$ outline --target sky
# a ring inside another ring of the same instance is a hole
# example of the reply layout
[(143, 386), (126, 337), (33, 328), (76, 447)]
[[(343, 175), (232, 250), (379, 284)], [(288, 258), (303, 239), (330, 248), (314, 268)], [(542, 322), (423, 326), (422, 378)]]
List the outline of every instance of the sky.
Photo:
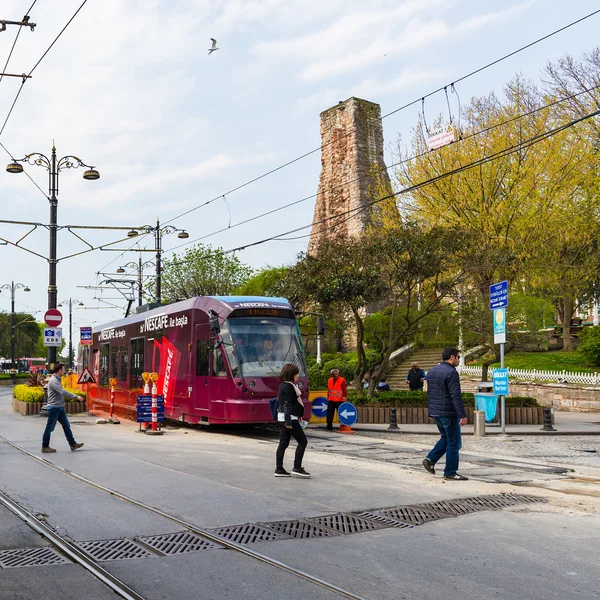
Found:
[[(83, 169), (64, 169), (59, 176), (58, 225), (133, 227), (166, 223), (189, 232), (189, 241), (165, 232), (162, 239), (165, 258), (184, 251), (180, 244), (197, 240), (229, 250), (312, 222), (314, 197), (243, 226), (235, 223), (316, 193), (320, 169), (319, 151), (236, 191), (231, 190), (319, 147), (319, 113), (354, 95), (380, 104), (384, 115), (599, 8), (596, 1), (505, 0), (203, 0), (89, 0), (24, 84), (0, 140), (15, 159), (36, 151), (49, 156), (54, 141), (58, 156), (75, 155), (101, 172), (99, 181), (82, 180)], [(97, 325), (122, 317), (126, 303), (117, 291), (89, 289), (114, 276), (118, 266), (154, 256), (127, 250), (154, 248), (151, 236), (115, 243), (116, 251), (95, 251), (62, 260), (89, 247), (64, 228), (58, 234), (58, 302), (75, 299), (85, 304), (73, 306), (74, 344), (80, 326)], [(517, 73), (538, 82), (547, 63), (567, 54), (578, 57), (596, 47), (599, 14), (456, 85), (463, 106), (473, 97), (501, 91), (503, 84)], [(26, 166), (27, 175), (13, 175), (0, 168), (0, 219), (40, 223), (19, 245), (47, 257), (49, 246), (48, 174), (41, 166)], [(28, 74), (79, 7), (83, 0), (37, 0), (30, 14), (36, 29), (22, 29), (5, 72)], [(11, 244), (0, 246), (1, 264), (0, 286), (14, 281), (28, 285), (32, 292), (16, 291), (16, 311), (34, 312), (40, 321), (47, 307), (48, 262)], [(307, 245), (308, 238), (267, 242), (236, 253), (239, 259), (255, 268), (291, 264)], [(398, 136), (407, 141), (422, 109), (420, 102), (383, 119), (386, 160), (390, 164)], [(20, 78), (4, 77), (0, 82), (0, 129), (22, 84)], [(123, 230), (76, 230), (93, 247), (125, 238)], [(20, 20), (34, 0), (1, 0), (0, 20)], [(0, 70), (4, 67), (19, 28), (10, 25), (0, 35)], [(16, 242), (31, 230), (31, 226), (0, 223), (0, 237)], [(428, 122), (447, 109), (445, 95), (438, 93), (424, 103)], [(0, 310), (10, 310), (10, 290), (0, 290)], [(209, 55), (210, 37), (217, 38), (219, 50)], [(451, 111), (458, 111), (458, 99), (451, 94)], [(65, 337), (69, 307), (63, 308)], [(0, 155), (7, 164), (11, 157), (0, 148)], [(128, 279), (135, 278), (136, 271), (128, 268)]]

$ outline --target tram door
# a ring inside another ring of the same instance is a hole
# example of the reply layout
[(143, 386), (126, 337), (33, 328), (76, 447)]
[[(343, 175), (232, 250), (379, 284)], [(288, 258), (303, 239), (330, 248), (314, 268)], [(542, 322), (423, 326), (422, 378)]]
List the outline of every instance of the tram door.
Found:
[(206, 324), (196, 324), (194, 332), (195, 348), (195, 373), (193, 389), (194, 408), (198, 410), (204, 410), (208, 412), (210, 408), (210, 365), (211, 349), (210, 330), (207, 322)]

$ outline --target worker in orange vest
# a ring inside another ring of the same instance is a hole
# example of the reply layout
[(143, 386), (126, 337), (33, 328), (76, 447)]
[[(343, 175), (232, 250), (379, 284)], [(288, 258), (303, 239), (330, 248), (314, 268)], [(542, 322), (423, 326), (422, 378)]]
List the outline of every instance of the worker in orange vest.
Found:
[(342, 403), (346, 401), (347, 393), (347, 386), (346, 379), (339, 376), (339, 369), (332, 369), (330, 373), (333, 376), (328, 379), (328, 400), (326, 420), (327, 426), (326, 425), (327, 430), (333, 430), (333, 421), (335, 412)]

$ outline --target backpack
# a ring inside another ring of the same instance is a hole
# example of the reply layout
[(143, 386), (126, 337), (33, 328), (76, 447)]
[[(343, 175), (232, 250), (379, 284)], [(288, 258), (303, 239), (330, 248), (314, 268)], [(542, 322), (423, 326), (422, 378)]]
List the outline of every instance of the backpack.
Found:
[(278, 412), (277, 408), (278, 402), (278, 398), (276, 397), (274, 398), (269, 399), (269, 406), (272, 417), (276, 421), (278, 417)]

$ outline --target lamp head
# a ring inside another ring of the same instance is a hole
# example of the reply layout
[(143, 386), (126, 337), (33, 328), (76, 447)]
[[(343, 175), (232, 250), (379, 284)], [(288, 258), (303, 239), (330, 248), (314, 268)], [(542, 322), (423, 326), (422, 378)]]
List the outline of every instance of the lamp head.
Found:
[(23, 291), (25, 292), (29, 292), (31, 291), (29, 287), (27, 286), (26, 286)]
[(22, 173), (24, 169), (23, 170), (23, 166), (19, 163), (15, 161), (9, 163), (6, 168), (6, 171), (10, 173)]
[(115, 271), (120, 274), (125, 273), (125, 269), (121, 266)]
[(185, 239), (189, 238), (189, 234), (185, 231), (180, 231), (177, 237), (180, 239)]
[(83, 178), (86, 180), (96, 180), (100, 178), (100, 174), (99, 173), (96, 169), (92, 168), (87, 170), (83, 173)]
[(139, 232), (133, 229), (127, 233), (127, 237), (130, 238), (137, 237), (139, 234)]

